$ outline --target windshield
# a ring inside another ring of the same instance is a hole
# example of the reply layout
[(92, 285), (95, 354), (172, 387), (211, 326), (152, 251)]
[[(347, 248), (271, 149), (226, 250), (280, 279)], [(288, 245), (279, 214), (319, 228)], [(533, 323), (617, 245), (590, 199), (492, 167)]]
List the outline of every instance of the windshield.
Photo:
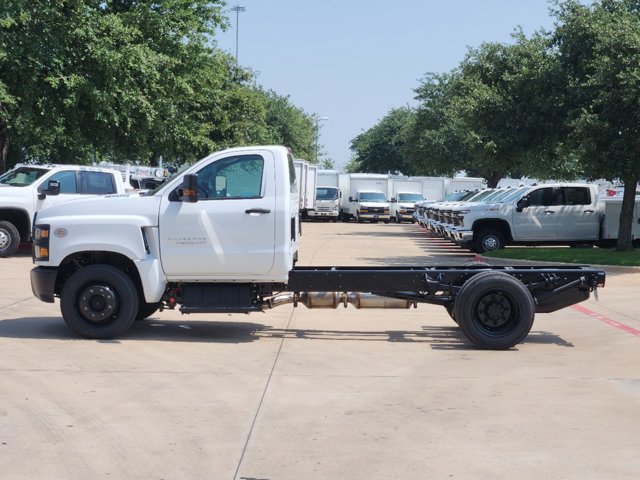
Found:
[(19, 168), (11, 170), (0, 176), (0, 184), (22, 187), (30, 185), (43, 175), (49, 171), (47, 169), (32, 167), (19, 167)]
[(359, 201), (365, 202), (383, 203), (387, 201), (385, 195), (379, 192), (364, 192), (359, 194)]
[(486, 190), (482, 190), (478, 192), (477, 191), (475, 195), (465, 200), (473, 202), (478, 202), (482, 200), (495, 192), (496, 191), (492, 189), (488, 189)]
[(514, 190), (512, 191), (507, 195), (500, 199), (500, 203), (505, 203), (510, 202), (514, 200), (519, 199), (524, 193), (530, 189), (530, 188), (531, 187), (527, 186), (526, 187), (522, 187)]
[(333, 187), (318, 187), (316, 190), (316, 200), (334, 200), (338, 198), (338, 189)]
[(414, 202), (419, 202), (424, 200), (423, 196), (421, 194), (413, 193), (399, 193), (398, 196), (398, 202), (409, 202), (407, 203)]

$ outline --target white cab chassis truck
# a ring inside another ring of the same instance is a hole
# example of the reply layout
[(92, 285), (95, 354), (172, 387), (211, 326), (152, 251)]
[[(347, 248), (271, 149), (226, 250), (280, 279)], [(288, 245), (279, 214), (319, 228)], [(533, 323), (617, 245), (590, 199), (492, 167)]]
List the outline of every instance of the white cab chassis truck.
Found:
[(550, 312), (587, 299), (605, 280), (605, 272), (587, 267), (409, 266), (402, 267), (294, 266), (298, 251), (299, 225), (294, 162), (287, 148), (276, 146), (232, 148), (206, 157), (146, 196), (96, 197), (42, 210), (37, 216), (34, 227), (33, 269), (30, 276), (34, 296), (51, 304), (58, 297), (64, 321), (73, 332), (85, 338), (108, 339), (123, 335), (135, 322), (151, 315), (158, 309), (179, 308), (182, 313), (247, 313), (267, 310), (284, 304), (303, 305), (309, 308), (335, 308), (351, 304), (357, 308), (408, 308), (422, 302), (444, 306), (470, 342), (483, 349), (507, 349), (523, 341), (530, 331), (535, 313)]
[(31, 230), (35, 213), (41, 209), (91, 195), (124, 194), (126, 189), (121, 173), (115, 169), (69, 165), (40, 165), (20, 164), (0, 176), (0, 257), (8, 257), (16, 252), (21, 242), (31, 241)]

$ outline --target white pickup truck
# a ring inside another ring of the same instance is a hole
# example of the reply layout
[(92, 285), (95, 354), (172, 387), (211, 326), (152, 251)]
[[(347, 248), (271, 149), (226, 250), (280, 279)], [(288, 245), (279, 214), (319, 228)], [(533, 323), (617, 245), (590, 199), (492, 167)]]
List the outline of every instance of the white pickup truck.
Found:
[(14, 254), (19, 247), (20, 242), (30, 241), (32, 223), (36, 212), (44, 208), (90, 195), (124, 194), (126, 190), (121, 173), (113, 169), (72, 165), (35, 165), (21, 164), (0, 176), (0, 257), (6, 257)]
[(485, 349), (506, 349), (523, 341), (530, 331), (535, 313), (550, 312), (587, 299), (596, 288), (604, 285), (605, 271), (582, 267), (401, 266), (397, 267), (294, 266), (298, 255), (299, 215), (297, 185), (293, 159), (288, 149), (277, 146), (231, 148), (206, 157), (145, 196), (106, 196), (79, 200), (40, 211), (34, 226), (32, 289), (37, 299), (52, 303), (59, 297), (63, 320), (74, 333), (87, 338), (111, 338), (124, 334), (135, 322), (153, 314), (157, 309), (178, 307), (182, 313), (246, 313), (263, 311), (285, 304), (304, 305), (310, 308), (334, 308), (350, 304), (358, 308), (408, 308), (424, 302), (443, 306), (471, 343)]
[(592, 184), (558, 183), (519, 188), (496, 202), (457, 205), (448, 212), (445, 230), (447, 236), (457, 243), (469, 247), (479, 253), (502, 248), (511, 244), (537, 245), (544, 244), (595, 244), (603, 240), (602, 229), (604, 214), (604, 203), (598, 199), (598, 187)]

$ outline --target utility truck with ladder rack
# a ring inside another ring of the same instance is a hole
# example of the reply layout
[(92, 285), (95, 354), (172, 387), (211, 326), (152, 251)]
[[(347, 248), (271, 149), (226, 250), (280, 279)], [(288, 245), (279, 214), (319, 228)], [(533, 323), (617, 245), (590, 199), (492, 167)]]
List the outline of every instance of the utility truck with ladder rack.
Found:
[(232, 148), (210, 155), (145, 196), (103, 197), (83, 200), (42, 210), (35, 219), (33, 260), (36, 265), (31, 272), (32, 291), (39, 300), (53, 303), (58, 297), (64, 322), (80, 337), (106, 339), (124, 335), (135, 321), (152, 315), (157, 309), (178, 308), (183, 313), (246, 313), (263, 311), (286, 304), (303, 305), (309, 308), (336, 308), (350, 304), (358, 308), (409, 308), (421, 303), (443, 305), (470, 342), (483, 349), (507, 349), (523, 341), (530, 331), (536, 313), (551, 312), (582, 301), (605, 282), (605, 272), (585, 266), (505, 266), (295, 267), (298, 252), (299, 228), (298, 187), (292, 157), (288, 149), (278, 146)]

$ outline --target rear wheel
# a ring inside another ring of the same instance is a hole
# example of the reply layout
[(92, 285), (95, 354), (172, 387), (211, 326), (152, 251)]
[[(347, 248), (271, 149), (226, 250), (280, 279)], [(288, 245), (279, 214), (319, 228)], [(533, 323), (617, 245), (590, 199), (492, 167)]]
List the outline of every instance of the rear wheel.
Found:
[(482, 348), (499, 350), (511, 348), (524, 340), (532, 327), (535, 311), (535, 305), (532, 295), (522, 282), (503, 272), (485, 271), (472, 276), (463, 286), (456, 297), (453, 314), (465, 336), (474, 344)]
[(135, 320), (139, 310), (139, 295), (133, 282), (129, 276), (121, 270), (109, 265), (96, 264), (85, 267), (72, 274), (65, 284), (61, 292), (61, 311), (65, 322), (70, 329), (82, 337), (97, 339), (108, 339), (116, 337), (127, 331)]
[(18, 250), (20, 243), (20, 235), (16, 227), (11, 223), (7, 221), (0, 221), (0, 257), (7, 257), (13, 255)]

